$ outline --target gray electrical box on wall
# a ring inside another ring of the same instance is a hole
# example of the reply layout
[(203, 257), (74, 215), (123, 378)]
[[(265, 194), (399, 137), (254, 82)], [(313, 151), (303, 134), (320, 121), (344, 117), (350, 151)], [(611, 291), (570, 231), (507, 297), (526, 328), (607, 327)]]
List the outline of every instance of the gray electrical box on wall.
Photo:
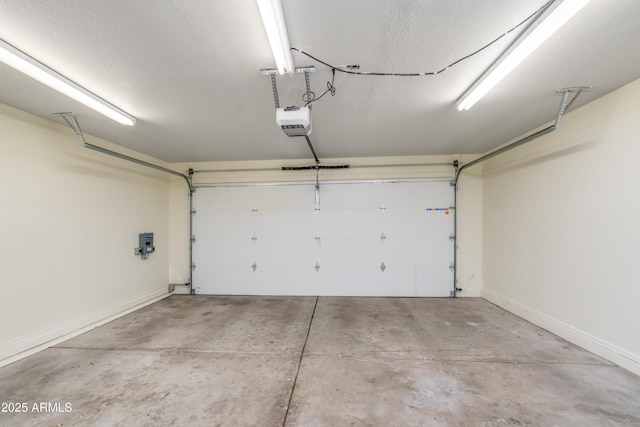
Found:
[(150, 253), (153, 253), (155, 250), (153, 239), (153, 233), (139, 233), (139, 247), (135, 248), (134, 253), (136, 255), (140, 255), (143, 260), (148, 258)]

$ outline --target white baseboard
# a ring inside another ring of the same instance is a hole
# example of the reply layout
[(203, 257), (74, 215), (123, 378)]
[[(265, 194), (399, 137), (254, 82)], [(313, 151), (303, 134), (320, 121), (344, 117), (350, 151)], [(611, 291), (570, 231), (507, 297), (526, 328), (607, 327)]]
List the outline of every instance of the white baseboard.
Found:
[(635, 354), (614, 345), (608, 342), (569, 325), (496, 292), (488, 289), (482, 289), (482, 297), (492, 303), (518, 316), (571, 342), (640, 376), (640, 355)]
[(458, 297), (482, 297), (482, 289), (480, 288), (468, 289), (466, 288), (461, 291), (458, 291), (456, 295)]
[(166, 288), (157, 290), (136, 297), (126, 301), (119, 302), (92, 312), (62, 322), (3, 343), (0, 347), (0, 367), (4, 366), (31, 355), (95, 328), (167, 297), (171, 295)]

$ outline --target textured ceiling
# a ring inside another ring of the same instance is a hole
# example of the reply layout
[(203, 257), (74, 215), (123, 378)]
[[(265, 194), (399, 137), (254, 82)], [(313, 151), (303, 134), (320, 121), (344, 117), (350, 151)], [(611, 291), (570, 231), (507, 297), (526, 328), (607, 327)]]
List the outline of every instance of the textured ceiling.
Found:
[[(0, 64), (0, 101), (54, 120), (52, 112), (76, 111), (83, 131), (170, 162), (311, 158), (303, 138), (288, 138), (276, 125), (270, 78), (259, 75), (259, 69), (275, 67), (255, 1), (167, 0), (0, 0), (0, 38), (138, 118), (135, 127), (124, 127)], [(582, 94), (573, 109), (640, 77), (640, 56), (637, 52), (640, 35), (640, 0), (592, 0), (588, 5), (471, 110), (458, 113), (454, 103), (522, 31), (515, 31), (480, 53), (436, 76), (414, 77), (356, 76), (336, 73), (334, 97), (327, 95), (314, 104), (312, 141), (320, 158), (481, 153), (554, 119), (559, 102), (555, 89), (566, 86), (594, 86), (592, 92)], [(283, 0), (291, 45), (334, 65), (358, 64), (363, 71), (406, 72), (435, 71), (486, 44), (541, 7), (546, 0), (398, 0), (364, 0), (344, 1)], [(281, 105), (303, 105), (304, 76), (278, 76)], [(315, 65), (317, 71), (311, 75), (312, 90), (320, 95), (331, 78), (331, 69), (294, 51), (296, 66)]]

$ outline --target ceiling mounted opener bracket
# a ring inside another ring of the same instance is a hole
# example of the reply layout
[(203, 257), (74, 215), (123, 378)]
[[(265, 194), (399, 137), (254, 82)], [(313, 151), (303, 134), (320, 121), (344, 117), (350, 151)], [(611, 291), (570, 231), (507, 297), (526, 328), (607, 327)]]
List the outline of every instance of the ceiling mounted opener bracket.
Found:
[(274, 100), (275, 107), (276, 109), (280, 108), (278, 92), (276, 78), (275, 79), (275, 74), (271, 74), (271, 78), (272, 88)]
[(310, 104), (311, 96), (312, 92), (311, 91), (309, 75), (309, 71), (304, 71), (306, 88), (306, 101), (309, 108), (311, 110), (313, 106), (311, 102)]
[(87, 146), (87, 143), (85, 139), (84, 135), (77, 119), (77, 116), (75, 112), (61, 112), (57, 113), (52, 113), (53, 116), (60, 117), (67, 123), (69, 127), (73, 129), (76, 134), (79, 138), (81, 143), (85, 146)]
[(592, 87), (588, 86), (578, 86), (576, 87), (565, 87), (556, 89), (556, 93), (561, 93), (563, 94), (556, 118), (555, 124), (556, 128), (558, 128), (563, 116), (583, 91), (591, 91)]
[[(266, 76), (270, 76), (271, 80), (275, 107), (276, 109), (280, 108), (279, 97), (276, 80), (276, 76), (278, 73), (278, 69), (261, 69), (259, 74)], [(295, 73), (304, 73), (306, 82), (307, 89), (307, 93), (310, 93), (309, 74), (311, 72), (315, 72), (315, 66), (307, 66), (303, 67), (295, 67)]]

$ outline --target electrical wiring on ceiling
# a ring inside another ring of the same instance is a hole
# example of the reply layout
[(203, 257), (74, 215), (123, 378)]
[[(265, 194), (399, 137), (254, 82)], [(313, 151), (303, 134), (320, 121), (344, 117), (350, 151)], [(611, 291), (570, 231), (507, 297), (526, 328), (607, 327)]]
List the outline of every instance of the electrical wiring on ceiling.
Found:
[(320, 99), (328, 93), (332, 93), (330, 94), (335, 97), (336, 89), (334, 85), (336, 68), (332, 68), (332, 81), (327, 83), (327, 88), (321, 95), (317, 97), (313, 91), (306, 92), (302, 95), (302, 99), (305, 103), (305, 107)]
[[(309, 53), (291, 46), (291, 50), (298, 52), (332, 69), (335, 77), (335, 70), (347, 74), (358, 75), (381, 76), (413, 77), (437, 75), (442, 73), (461, 62), (478, 54), (491, 46), (532, 19), (550, 5), (555, 0), (550, 0), (543, 5), (523, 20), (502, 34), (483, 46), (471, 53), (457, 59), (439, 70), (416, 73), (371, 72), (351, 70), (338, 67), (320, 59), (314, 56)], [(332, 94), (336, 91), (334, 87)]]

